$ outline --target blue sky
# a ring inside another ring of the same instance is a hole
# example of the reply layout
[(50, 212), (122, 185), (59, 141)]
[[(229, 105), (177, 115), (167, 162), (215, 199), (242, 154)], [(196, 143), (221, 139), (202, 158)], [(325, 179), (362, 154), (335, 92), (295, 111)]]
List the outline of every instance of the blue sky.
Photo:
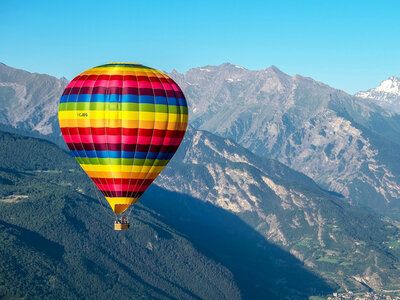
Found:
[(0, 5), (0, 61), (10, 66), (70, 79), (86, 69), (101, 64), (114, 61), (136, 62), (167, 71), (174, 69), (184, 72), (193, 67), (229, 62), (251, 69), (264, 69), (273, 64), (289, 75), (299, 74), (313, 78), (350, 93), (374, 87), (391, 75), (400, 76), (400, 1), (238, 1), (160, 1), (156, 0), (128, 1), (22, 1), (1, 0)]

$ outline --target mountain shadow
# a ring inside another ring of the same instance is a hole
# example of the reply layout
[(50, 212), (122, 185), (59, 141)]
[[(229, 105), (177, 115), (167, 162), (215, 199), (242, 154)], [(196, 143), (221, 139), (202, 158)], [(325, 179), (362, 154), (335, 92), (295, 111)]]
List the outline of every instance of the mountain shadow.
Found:
[(0, 220), (0, 231), (5, 232), (10, 235), (15, 237), (18, 242), (22, 245), (30, 248), (34, 251), (45, 255), (60, 262), (65, 251), (63, 246), (50, 240), (45, 238), (39, 234), (35, 232), (13, 224)]
[[(312, 295), (325, 295), (333, 291), (334, 287), (305, 268), (301, 261), (281, 248), (269, 242), (260, 234), (235, 215), (211, 204), (192, 197), (174, 192), (169, 192), (153, 185), (141, 200), (141, 203), (150, 209), (160, 214), (157, 218), (164, 223), (174, 228), (188, 238), (198, 250), (229, 269), (232, 273), (244, 299), (300, 299), (307, 298)], [(135, 222), (133, 217), (131, 230), (135, 230)], [(144, 209), (141, 204), (136, 209)]]

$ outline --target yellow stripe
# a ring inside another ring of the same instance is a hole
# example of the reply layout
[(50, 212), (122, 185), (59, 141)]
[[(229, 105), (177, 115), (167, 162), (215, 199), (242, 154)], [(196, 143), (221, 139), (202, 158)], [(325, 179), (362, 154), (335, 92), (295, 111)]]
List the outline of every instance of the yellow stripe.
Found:
[[(59, 123), (61, 128), (68, 127), (87, 127), (104, 128), (105, 126), (113, 128), (117, 128), (122, 126), (122, 122), (124, 128), (139, 128), (139, 120), (110, 120), (106, 122), (105, 119), (59, 119)], [(181, 123), (179, 122), (144, 121), (140, 120), (140, 129), (157, 129), (161, 130), (165, 129), (172, 130), (185, 130), (187, 126), (187, 117), (185, 121)]]
[(150, 173), (130, 172), (106, 172), (90, 171), (86, 171), (89, 177), (94, 178), (116, 178), (131, 179), (131, 181), (134, 185), (136, 179), (154, 179), (158, 176), (159, 172)]
[(127, 197), (105, 197), (108, 202), (109, 202), (111, 206), (114, 206), (116, 204), (133, 204), (137, 202), (139, 198)]
[[(111, 172), (117, 174), (117, 173), (126, 172), (132, 172), (149, 173), (150, 169), (152, 169), (154, 173), (155, 172), (161, 172), (165, 166), (154, 166), (156, 167), (148, 166), (140, 166), (118, 165), (106, 165), (86, 164), (81, 164), (81, 168), (82, 167), (84, 171), (89, 172), (93, 171), (96, 172)], [(117, 177), (113, 175), (112, 178), (117, 178)]]
[(128, 75), (141, 76), (156, 77), (158, 76), (154, 76), (154, 71), (145, 69), (132, 67), (130, 68), (125, 67), (121, 67), (115, 66), (117, 67), (100, 67), (87, 70), (80, 74), (81, 75)]
[(164, 121), (168, 120), (171, 122), (175, 122), (180, 121), (182, 115), (186, 116), (187, 120), (187, 114), (164, 113), (162, 112), (148, 112), (128, 111), (110, 111), (98, 110), (94, 111), (86, 110), (78, 110), (74, 111), (59, 111), (59, 119), (75, 119), (82, 120), (89, 119), (93, 120), (100, 119), (115, 119), (132, 120), (155, 121)]
[(122, 213), (127, 209), (128, 209), (130, 205), (134, 204), (140, 199), (138, 198), (118, 197), (112, 198), (114, 197), (105, 197), (108, 202), (115, 213), (118, 214)]

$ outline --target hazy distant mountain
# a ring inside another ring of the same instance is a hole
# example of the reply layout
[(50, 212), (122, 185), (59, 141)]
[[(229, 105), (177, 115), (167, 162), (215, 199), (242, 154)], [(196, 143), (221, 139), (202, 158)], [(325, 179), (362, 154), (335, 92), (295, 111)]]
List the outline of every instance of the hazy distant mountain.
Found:
[(166, 189), (186, 194), (227, 210), (239, 216), (269, 240), (282, 246), (302, 261), (307, 266), (331, 281), (334, 281), (343, 288), (352, 290), (365, 288), (364, 283), (375, 290), (391, 284), (399, 285), (399, 270), (392, 266), (399, 264), (400, 253), (399, 232), (394, 226), (347, 204), (346, 200), (322, 189), (308, 177), (291, 169), (276, 161), (260, 157), (227, 139), (222, 138), (210, 133), (189, 128), (184, 141), (170, 165), (161, 173), (155, 183)]
[(376, 100), (377, 104), (387, 109), (395, 112), (400, 114), (400, 78), (392, 76), (387, 79), (381, 82), (379, 86), (375, 88), (370, 89), (367, 91), (361, 91), (355, 94), (355, 96), (360, 98), (367, 99), (371, 99)]
[(400, 155), (400, 116), (382, 109), (371, 100), (357, 98), (306, 77), (298, 75), (290, 76), (273, 67), (264, 70), (254, 71), (229, 64), (191, 69), (183, 75), (174, 71), (170, 74), (185, 91), (191, 111), (190, 118), (193, 126), (230, 138), (259, 155), (273, 158), (311, 177), (325, 188), (342, 194), (356, 204), (372, 207), (381, 211), (391, 208), (400, 209), (400, 167), (398, 162)]
[(58, 79), (52, 76), (44, 74), (32, 73), (19, 69), (15, 69), (0, 63), (0, 123), (28, 131), (36, 131), (44, 135), (59, 135), (57, 116), (59, 98), (68, 82), (65, 78)]

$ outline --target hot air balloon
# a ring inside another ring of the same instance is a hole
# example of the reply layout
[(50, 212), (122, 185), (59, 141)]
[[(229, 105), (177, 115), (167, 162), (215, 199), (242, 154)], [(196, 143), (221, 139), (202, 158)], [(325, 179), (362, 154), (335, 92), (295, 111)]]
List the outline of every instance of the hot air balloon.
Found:
[(171, 78), (161, 71), (140, 64), (128, 63), (110, 63), (92, 68), (75, 77), (68, 85), (61, 96), (59, 107), (59, 121), (62, 134), (67, 145), (80, 165), (104, 196), (115, 214), (116, 218), (114, 225), (114, 230), (125, 230), (129, 228), (126, 212), (131, 205), (135, 204), (150, 185), (171, 159), (178, 148), (184, 136), (188, 120), (187, 102), (181, 89)]

